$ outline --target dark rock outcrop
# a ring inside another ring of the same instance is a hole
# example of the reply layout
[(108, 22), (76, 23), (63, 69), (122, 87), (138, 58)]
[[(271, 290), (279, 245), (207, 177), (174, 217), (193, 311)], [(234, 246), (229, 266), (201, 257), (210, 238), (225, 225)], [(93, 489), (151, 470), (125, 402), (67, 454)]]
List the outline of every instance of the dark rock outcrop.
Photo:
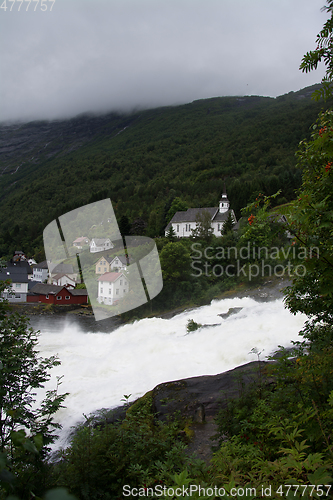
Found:
[[(217, 426), (215, 422), (215, 417), (221, 408), (225, 407), (230, 400), (240, 397), (246, 387), (252, 384), (265, 384), (273, 382), (266, 372), (267, 365), (273, 362), (254, 361), (220, 374), (194, 377), (160, 384), (151, 391), (152, 399), (152, 410), (158, 420), (165, 421), (178, 415), (188, 421), (193, 435), (187, 449), (187, 453), (208, 462), (212, 455), (212, 446), (219, 443), (213, 438), (217, 432)], [(103, 412), (103, 418), (100, 414), (93, 417), (94, 425), (100, 425), (111, 424), (122, 421), (126, 416), (126, 412), (140, 401), (140, 397), (136, 402), (119, 407), (107, 412)]]
[(218, 375), (213, 375), (201, 376), (170, 382), (160, 384), (153, 389), (153, 409), (158, 419), (165, 421), (168, 417), (178, 412), (185, 418), (189, 418), (196, 422), (204, 421), (206, 417), (214, 417), (221, 408), (226, 406), (227, 402), (231, 399), (239, 397), (246, 386), (252, 383), (259, 383), (260, 377), (268, 383), (267, 377), (265, 377), (265, 369), (268, 362), (259, 361), (248, 363)]

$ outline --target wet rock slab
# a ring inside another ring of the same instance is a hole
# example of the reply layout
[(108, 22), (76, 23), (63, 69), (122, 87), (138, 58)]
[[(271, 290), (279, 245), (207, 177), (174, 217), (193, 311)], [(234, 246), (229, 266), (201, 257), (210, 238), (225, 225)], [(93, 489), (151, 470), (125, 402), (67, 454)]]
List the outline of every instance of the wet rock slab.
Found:
[(252, 383), (259, 383), (260, 374), (264, 376), (266, 367), (270, 362), (260, 361), (251, 362), (228, 371), (221, 374), (194, 377), (160, 384), (153, 389), (153, 408), (157, 418), (163, 421), (167, 420), (169, 416), (179, 412), (184, 418), (190, 418), (195, 422), (204, 422), (207, 417), (214, 417), (221, 408), (226, 406), (230, 399), (238, 398), (245, 387)]

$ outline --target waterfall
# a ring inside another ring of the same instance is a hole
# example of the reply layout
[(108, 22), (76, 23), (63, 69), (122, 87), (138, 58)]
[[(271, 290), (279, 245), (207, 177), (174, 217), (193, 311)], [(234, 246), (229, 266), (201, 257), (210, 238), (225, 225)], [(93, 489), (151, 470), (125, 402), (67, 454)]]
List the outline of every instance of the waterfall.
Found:
[[(240, 365), (257, 359), (256, 354), (250, 352), (253, 347), (262, 352), (261, 359), (273, 353), (279, 345), (290, 346), (292, 340), (299, 340), (298, 334), (307, 318), (302, 314), (293, 315), (285, 308), (281, 299), (268, 302), (257, 302), (250, 297), (215, 300), (209, 305), (182, 312), (171, 319), (148, 318), (123, 325), (110, 332), (85, 329), (75, 320), (58, 320), (53, 316), (50, 324), (44, 317), (39, 326), (41, 332), (39, 346), (40, 354), (45, 357), (57, 354), (62, 364), (52, 370), (52, 376), (45, 389), (55, 389), (56, 376), (63, 376), (59, 393), (70, 392), (65, 401), (66, 407), (57, 413), (56, 418), (63, 426), (58, 445), (63, 445), (72, 425), (84, 420), (83, 416), (102, 408), (109, 409), (120, 405), (125, 394), (131, 394), (130, 402), (160, 383), (189, 377), (221, 373)], [(188, 334), (186, 326), (189, 319), (206, 326)], [(231, 308), (237, 308), (233, 314), (223, 317)], [(33, 326), (38, 328), (38, 319)]]

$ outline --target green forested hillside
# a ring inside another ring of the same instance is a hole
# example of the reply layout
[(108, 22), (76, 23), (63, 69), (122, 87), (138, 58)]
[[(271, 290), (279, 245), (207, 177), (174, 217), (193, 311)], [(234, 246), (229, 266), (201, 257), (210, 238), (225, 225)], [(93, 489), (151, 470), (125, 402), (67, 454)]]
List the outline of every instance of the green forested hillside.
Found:
[(173, 199), (179, 196), (189, 207), (204, 206), (217, 206), (225, 180), (229, 198), (238, 217), (242, 208), (259, 191), (267, 195), (283, 190), (277, 204), (291, 200), (300, 184), (301, 177), (295, 166), (295, 153), (300, 140), (309, 137), (311, 126), (323, 105), (311, 100), (312, 87), (274, 99), (256, 96), (244, 97), (221, 97), (196, 101), (186, 105), (141, 111), (128, 115), (112, 114), (101, 117), (83, 116), (71, 120), (52, 122), (36, 122), (29, 124), (0, 127), (0, 256), (9, 257), (17, 248), (42, 259), (42, 231), (51, 220), (77, 207), (110, 196), (118, 221), (123, 216), (127, 217), (135, 233), (143, 232), (152, 237), (162, 234), (167, 221), (167, 214)]

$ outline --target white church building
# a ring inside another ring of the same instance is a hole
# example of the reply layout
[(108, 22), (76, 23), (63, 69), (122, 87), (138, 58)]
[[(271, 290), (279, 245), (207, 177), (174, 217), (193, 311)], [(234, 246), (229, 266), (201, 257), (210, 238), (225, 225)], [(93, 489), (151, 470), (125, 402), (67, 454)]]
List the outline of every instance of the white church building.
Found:
[(218, 237), (220, 236), (224, 225), (228, 218), (230, 213), (234, 224), (238, 223), (234, 212), (231, 208), (230, 210), (230, 206), (225, 187), (218, 207), (198, 208), (191, 208), (186, 211), (177, 211), (165, 229), (165, 235), (167, 235), (172, 225), (174, 232), (177, 237), (188, 237), (192, 236), (192, 232), (196, 227), (198, 218), (205, 210), (211, 218), (211, 226), (213, 230), (213, 234)]

